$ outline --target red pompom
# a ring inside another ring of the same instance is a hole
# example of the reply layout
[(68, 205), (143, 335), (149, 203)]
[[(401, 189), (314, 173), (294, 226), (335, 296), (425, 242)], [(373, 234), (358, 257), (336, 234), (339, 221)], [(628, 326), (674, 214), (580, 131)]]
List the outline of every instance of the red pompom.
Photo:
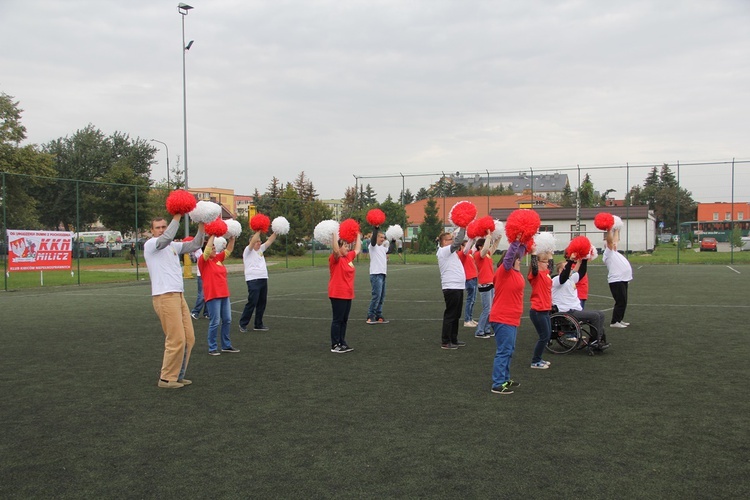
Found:
[(345, 220), (340, 223), (339, 228), (339, 237), (347, 243), (351, 243), (355, 241), (357, 237), (360, 232), (360, 227), (359, 223), (355, 220), (350, 218)]
[(614, 218), (612, 214), (605, 212), (601, 212), (595, 216), (594, 221), (595, 226), (599, 229), (603, 231), (609, 231), (614, 225)]
[(224, 235), (227, 231), (227, 224), (221, 218), (217, 218), (217, 219), (209, 223), (204, 224), (204, 231), (207, 235), (212, 236), (219, 237)]
[(584, 258), (588, 258), (588, 256), (591, 251), (591, 243), (589, 239), (585, 236), (581, 235), (574, 238), (573, 239), (568, 246), (565, 251), (566, 256), (568, 256), (573, 259), (576, 260)]
[(166, 207), (168, 212), (173, 215), (190, 213), (196, 206), (196, 201), (195, 196), (184, 190), (180, 189), (171, 192), (166, 199)]
[(257, 214), (250, 219), (250, 226), (252, 230), (256, 232), (260, 232), (264, 233), (268, 231), (271, 222), (268, 216), (261, 214)]
[(495, 229), (495, 222), (493, 218), (489, 215), (477, 219), (479, 233), (480, 233), (479, 237), (486, 237), (488, 231), (493, 232)]
[(467, 225), (466, 230), (466, 234), (468, 238), (473, 239), (481, 237), (481, 234), (478, 220), (473, 220)]
[(468, 201), (460, 201), (451, 208), (449, 215), (449, 220), (456, 226), (465, 228), (473, 220), (474, 220), (477, 214), (477, 209), (475, 205)]
[(529, 248), (529, 246), (533, 240), (534, 235), (538, 232), (541, 222), (539, 215), (534, 210), (526, 209), (519, 209), (512, 212), (508, 217), (505, 226), (506, 236), (509, 242), (513, 242), (520, 236), (520, 241)]
[(386, 214), (381, 210), (376, 208), (368, 211), (367, 216), (366, 214), (366, 219), (369, 224), (374, 227), (378, 227), (384, 223), (386, 219)]

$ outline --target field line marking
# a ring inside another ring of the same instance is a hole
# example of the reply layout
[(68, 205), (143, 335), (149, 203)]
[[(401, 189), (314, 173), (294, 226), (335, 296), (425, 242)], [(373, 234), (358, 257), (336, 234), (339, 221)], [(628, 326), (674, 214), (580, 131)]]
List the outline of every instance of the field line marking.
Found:
[(728, 268), (738, 274), (741, 274), (741, 272), (735, 269), (730, 266), (727, 266)]

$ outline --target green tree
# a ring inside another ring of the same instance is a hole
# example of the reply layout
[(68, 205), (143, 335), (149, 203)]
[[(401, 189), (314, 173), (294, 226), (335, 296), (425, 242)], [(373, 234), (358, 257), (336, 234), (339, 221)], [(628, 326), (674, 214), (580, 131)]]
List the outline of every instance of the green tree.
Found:
[(415, 200), (414, 196), (408, 187), (404, 192), (403, 190), (400, 198), (405, 206), (411, 203)]
[(149, 207), (149, 181), (142, 176), (137, 175), (127, 162), (122, 161), (110, 169), (102, 180), (110, 184), (103, 185), (98, 211), (101, 223), (108, 228), (118, 230), (123, 233), (127, 233), (148, 228), (152, 217)]
[(437, 202), (434, 198), (430, 197), (425, 206), (425, 214), (423, 222), (419, 227), (418, 241), (419, 247), (419, 253), (423, 253), (427, 254), (436, 252), (436, 240), (443, 231), (444, 225), (442, 221), (438, 216)]
[(563, 207), (575, 207), (575, 197), (568, 183), (566, 183), (560, 198), (560, 205)]
[(585, 174), (585, 175), (580, 187), (579, 188), (580, 203), (582, 208), (594, 207), (596, 205), (595, 192), (593, 183), (590, 178), (589, 173)]
[[(11, 175), (4, 175), (5, 193), (1, 201), (5, 208), (7, 229), (39, 229), (43, 227), (40, 216), (39, 204), (33, 192), (51, 182), (46, 178), (54, 175), (52, 156), (44, 153), (35, 145), (19, 146), (26, 138), (26, 129), (21, 122), (21, 115), (23, 110), (19, 108), (19, 103), (7, 94), (0, 92), (0, 171)], [(0, 236), (0, 240), (4, 240), (5, 232)]]
[[(151, 184), (150, 178), (150, 167), (157, 150), (146, 141), (138, 138), (132, 139), (126, 134), (117, 132), (108, 137), (100, 130), (90, 124), (70, 136), (54, 140), (45, 146), (45, 151), (55, 156), (54, 168), (61, 179), (37, 191), (40, 202), (44, 204), (45, 210), (41, 217), (42, 222), (51, 227), (56, 227), (61, 224), (67, 227), (74, 227), (78, 221), (82, 227), (94, 223), (101, 216), (102, 200), (106, 201), (106, 191), (100, 183), (106, 180), (116, 165), (126, 166), (135, 175), (145, 180), (144, 189)], [(122, 214), (121, 220), (135, 216), (131, 214)], [(115, 177), (123, 177), (123, 171), (115, 172)]]
[(679, 187), (675, 177), (668, 165), (664, 164), (659, 171), (656, 166), (650, 171), (642, 186), (633, 186), (626, 197), (632, 205), (647, 205), (654, 212), (657, 222), (663, 222), (666, 230), (677, 231), (678, 221), (696, 220), (697, 205), (692, 198), (692, 193)]
[(419, 201), (430, 198), (430, 194), (426, 188), (422, 187), (423, 188), (420, 188), (415, 196), (415, 201)]

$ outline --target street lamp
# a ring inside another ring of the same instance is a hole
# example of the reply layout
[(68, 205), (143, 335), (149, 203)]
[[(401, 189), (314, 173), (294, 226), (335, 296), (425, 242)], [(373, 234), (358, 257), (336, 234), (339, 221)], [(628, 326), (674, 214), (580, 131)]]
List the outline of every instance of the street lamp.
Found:
[(170, 190), (169, 163), (169, 152), (167, 144), (159, 140), (151, 139), (152, 142), (156, 142), (162, 144), (166, 148), (166, 152), (167, 158), (166, 157), (167, 177), (167, 186), (168, 190)]
[[(182, 57), (183, 79), (183, 122), (184, 144), (184, 174), (185, 190), (188, 190), (188, 181), (187, 126), (186, 101), (186, 51), (189, 50), (193, 43), (192, 39), (186, 46), (185, 41), (185, 17), (193, 7), (184, 3), (178, 3), (178, 11), (181, 15), (182, 27)], [(186, 213), (185, 218), (185, 237), (189, 237), (189, 218)]]

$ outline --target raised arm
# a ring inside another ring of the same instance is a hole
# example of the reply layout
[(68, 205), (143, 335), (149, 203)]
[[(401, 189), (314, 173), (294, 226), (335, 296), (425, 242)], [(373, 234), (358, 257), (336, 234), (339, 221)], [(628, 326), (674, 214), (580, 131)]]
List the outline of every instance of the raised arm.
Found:
[(268, 238), (265, 243), (265, 247), (266, 249), (270, 247), (276, 239), (277, 237), (276, 233), (274, 231)]
[(202, 247), (204, 236), (204, 223), (200, 222), (198, 226), (198, 230), (193, 240), (188, 242), (184, 242), (180, 253), (184, 254), (187, 253), (191, 253), (197, 250)]
[(235, 245), (236, 237), (232, 236), (229, 240), (226, 247), (225, 252), (226, 257), (229, 257), (233, 251)]
[(156, 248), (159, 250), (166, 248), (174, 239), (180, 226), (181, 214), (174, 214), (172, 220), (166, 230), (157, 239), (156, 244)]
[(453, 253), (460, 249), (460, 248), (465, 236), (465, 228), (460, 228), (459, 232), (458, 233), (454, 239), (453, 242), (450, 247), (450, 252)]
[(209, 260), (209, 258), (213, 255), (214, 251), (214, 247), (213, 245), (215, 237), (214, 235), (211, 235), (208, 240), (206, 244), (205, 248), (203, 252), (202, 257), (204, 260)]
[(356, 239), (355, 246), (353, 251), (355, 252), (355, 256), (361, 253), (362, 247), (362, 234), (358, 232)]

